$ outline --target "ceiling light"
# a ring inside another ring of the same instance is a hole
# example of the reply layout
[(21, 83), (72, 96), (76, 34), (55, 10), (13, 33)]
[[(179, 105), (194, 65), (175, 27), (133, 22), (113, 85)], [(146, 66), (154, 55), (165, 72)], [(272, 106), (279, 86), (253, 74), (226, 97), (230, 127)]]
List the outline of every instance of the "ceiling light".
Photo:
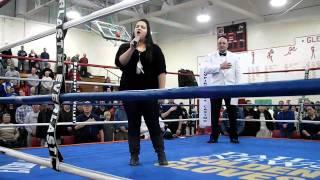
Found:
[(270, 2), (271, 6), (275, 7), (279, 7), (284, 6), (287, 2), (287, 0), (271, 0)]
[(79, 12), (77, 11), (72, 10), (72, 11), (67, 12), (67, 17), (70, 19), (79, 19), (81, 16)]
[(205, 23), (210, 21), (211, 18), (210, 15), (206, 14), (201, 14), (197, 16), (197, 21), (201, 23)]

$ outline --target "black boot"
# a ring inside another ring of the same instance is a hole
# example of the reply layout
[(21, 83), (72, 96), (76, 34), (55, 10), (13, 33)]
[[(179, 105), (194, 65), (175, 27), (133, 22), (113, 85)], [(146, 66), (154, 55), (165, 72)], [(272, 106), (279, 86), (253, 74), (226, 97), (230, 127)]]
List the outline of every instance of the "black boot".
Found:
[(164, 151), (164, 146), (163, 137), (159, 135), (160, 136), (155, 136), (151, 137), (152, 143), (156, 153), (157, 153), (158, 157), (158, 161), (160, 166), (168, 165), (168, 161), (167, 161), (165, 152)]
[(139, 161), (139, 156), (137, 155), (131, 155), (129, 165), (132, 166), (138, 166), (140, 164)]
[(238, 135), (236, 134), (231, 134), (229, 135), (230, 141), (231, 143), (235, 144), (239, 144), (240, 143), (238, 139)]
[(138, 166), (139, 164), (139, 160), (140, 144), (140, 137), (136, 137), (128, 136), (129, 150), (131, 155), (129, 165), (134, 166)]
[(206, 142), (208, 143), (218, 143), (218, 141), (219, 135), (215, 134), (211, 134), (210, 137), (209, 141)]
[(157, 153), (158, 157), (158, 162), (160, 166), (164, 166), (168, 165), (168, 162), (166, 158), (165, 152), (164, 151), (162, 152)]

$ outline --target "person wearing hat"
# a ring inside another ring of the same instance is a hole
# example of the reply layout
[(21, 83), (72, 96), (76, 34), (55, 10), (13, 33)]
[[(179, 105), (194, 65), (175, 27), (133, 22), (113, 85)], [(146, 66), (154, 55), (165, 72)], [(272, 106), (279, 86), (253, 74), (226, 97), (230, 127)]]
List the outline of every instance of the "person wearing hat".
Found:
[[(76, 125), (75, 128), (75, 139), (76, 143), (81, 143), (98, 142), (100, 139), (100, 142), (104, 142), (104, 138), (103, 125)], [(83, 113), (77, 116), (77, 122), (91, 122), (100, 121), (100, 118), (96, 115), (92, 113), (92, 105), (90, 101), (86, 101), (83, 105)]]

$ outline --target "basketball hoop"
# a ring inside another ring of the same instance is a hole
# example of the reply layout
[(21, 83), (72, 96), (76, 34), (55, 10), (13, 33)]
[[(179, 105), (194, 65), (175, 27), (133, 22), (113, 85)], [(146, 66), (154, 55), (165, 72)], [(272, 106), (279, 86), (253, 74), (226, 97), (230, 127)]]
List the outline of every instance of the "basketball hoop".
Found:
[(119, 41), (125, 42), (129, 42), (131, 40), (131, 36), (130, 35), (126, 30), (124, 26), (121, 26), (104, 22), (100, 21), (93, 21), (92, 23), (97, 29), (103, 37), (104, 38), (108, 40)]

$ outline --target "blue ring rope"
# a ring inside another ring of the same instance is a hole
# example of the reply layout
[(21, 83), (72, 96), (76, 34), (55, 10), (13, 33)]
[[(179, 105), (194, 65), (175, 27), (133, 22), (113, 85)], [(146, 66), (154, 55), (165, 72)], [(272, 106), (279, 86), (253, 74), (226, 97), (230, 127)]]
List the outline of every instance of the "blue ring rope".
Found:
[[(320, 93), (320, 79), (311, 79), (307, 80), (280, 81), (259, 83), (224, 86), (191, 87), (167, 89), (145, 90), (137, 90), (114, 92), (109, 93), (105, 92), (97, 93), (69, 93), (60, 95), (60, 102), (67, 101), (86, 101), (109, 100), (145, 100), (168, 99), (176, 99), (199, 98), (213, 98), (236, 97), (261, 97), (284, 96), (316, 95)], [(46, 102), (51, 101), (51, 95), (40, 95), (38, 96), (23, 96), (25, 97), (18, 96), (6, 97), (0, 98), (0, 103), (11, 104), (22, 104)]]

